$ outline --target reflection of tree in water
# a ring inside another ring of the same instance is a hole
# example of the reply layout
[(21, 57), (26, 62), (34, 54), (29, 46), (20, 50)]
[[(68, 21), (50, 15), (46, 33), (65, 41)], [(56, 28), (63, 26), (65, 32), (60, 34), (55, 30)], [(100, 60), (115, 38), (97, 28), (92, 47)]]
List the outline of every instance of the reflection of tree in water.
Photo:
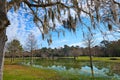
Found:
[(111, 70), (112, 72), (120, 75), (120, 63), (117, 63), (111, 66)]
[[(75, 61), (74, 59), (70, 59), (64, 58), (66, 59), (51, 60), (47, 59), (49, 60), (43, 59), (38, 59), (36, 60), (36, 64), (34, 66), (41, 68), (47, 69), (51, 69), (56, 70), (61, 72), (62, 71), (69, 72), (67, 73), (81, 75), (90, 76), (91, 72), (91, 70), (90, 65), (88, 61)], [(94, 72), (95, 77), (103, 77), (107, 80), (113, 80), (111, 79), (116, 80), (120, 80), (120, 63), (104, 62), (94, 62), (93, 66)]]
[(106, 62), (108, 63), (104, 62), (94, 62), (94, 67), (95, 65), (98, 69), (102, 69), (103, 67), (106, 68), (110, 68), (110, 65), (111, 63)]
[(50, 66), (54, 65), (59, 66), (66, 66), (67, 69), (74, 68), (79, 68), (79, 69), (83, 66), (87, 66), (85, 65), (89, 66), (89, 62), (87, 61), (81, 62), (83, 61), (76, 61), (73, 59), (63, 58), (65, 59), (61, 58), (63, 59), (51, 60), (47, 59), (49, 60), (43, 59), (37, 59), (35, 60), (35, 64), (45, 66)]
[(110, 71), (106, 73), (107, 75), (112, 76), (115, 74), (116, 74), (120, 75), (120, 63), (115, 63), (103, 62), (94, 62), (94, 66), (95, 66), (100, 70), (104, 68), (108, 68), (109, 70)]

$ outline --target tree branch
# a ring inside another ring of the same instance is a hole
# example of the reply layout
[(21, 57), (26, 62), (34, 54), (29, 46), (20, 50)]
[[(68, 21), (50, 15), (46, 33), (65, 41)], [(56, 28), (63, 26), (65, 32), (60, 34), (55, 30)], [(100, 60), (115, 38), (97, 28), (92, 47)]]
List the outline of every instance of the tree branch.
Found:
[(22, 2), (26, 0), (12, 0), (9, 2), (7, 2), (7, 10), (8, 12), (11, 8), (16, 6)]
[(24, 3), (31, 7), (48, 7), (57, 5), (61, 5), (67, 8), (70, 8), (64, 4), (60, 2), (49, 3), (45, 4), (39, 4), (41, 5), (37, 4), (32, 4), (27, 1), (24, 1)]
[(115, 1), (116, 0), (113, 0), (114, 3), (119, 5), (120, 7), (120, 3)]

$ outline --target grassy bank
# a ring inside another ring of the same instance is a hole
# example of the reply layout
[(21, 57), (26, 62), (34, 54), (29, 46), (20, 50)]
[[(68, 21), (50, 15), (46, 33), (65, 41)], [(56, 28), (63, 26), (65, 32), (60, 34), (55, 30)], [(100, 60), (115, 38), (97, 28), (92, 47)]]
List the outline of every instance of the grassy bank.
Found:
[[(85, 80), (94, 80), (90, 77), (88, 77), (80, 75), (72, 74), (65, 72), (60, 73), (52, 70), (47, 70), (35, 68), (26, 66), (16, 65), (5, 65), (4, 72), (3, 80), (80, 80), (78, 79)], [(95, 80), (103, 80), (106, 78), (95, 78)]]
[[(120, 57), (93, 57), (93, 61), (97, 61), (110, 62), (116, 62), (120, 63)], [(88, 56), (80, 56), (82, 57), (78, 57), (77, 60), (82, 61), (89, 61), (90, 60)]]
[[(92, 57), (93, 61), (97, 61), (110, 62), (116, 62), (120, 63), (120, 57)], [(79, 61), (89, 61), (90, 60), (89, 56), (79, 56), (81, 57), (77, 57), (76, 60)], [(15, 61), (12, 62), (12, 64), (17, 64), (15, 63), (23, 62), (23, 59), (21, 58), (16, 58)], [(5, 64), (11, 64), (11, 59), (9, 58), (5, 58)], [(75, 59), (72, 57), (60, 57), (60, 59)], [(26, 58), (25, 61), (29, 61), (29, 58)], [(37, 58), (39, 58), (38, 56)], [(58, 57), (58, 59), (59, 59), (59, 58)], [(48, 59), (47, 58), (47, 60), (48, 60)]]
[[(101, 61), (106, 62), (116, 62), (120, 63), (120, 57), (92, 57), (94, 63), (96, 61), (100, 61), (103, 62)], [(81, 57), (77, 57), (76, 60), (79, 61), (89, 61), (90, 60), (89, 56), (79, 56)], [(74, 59), (74, 57), (62, 57), (62, 59), (66, 59), (64, 58), (69, 59)]]
[(26, 66), (16, 65), (5, 65), (4, 71), (4, 75), (3, 80), (57, 80), (61, 77), (58, 75), (57, 75), (55, 71), (49, 70), (44, 70), (30, 67)]

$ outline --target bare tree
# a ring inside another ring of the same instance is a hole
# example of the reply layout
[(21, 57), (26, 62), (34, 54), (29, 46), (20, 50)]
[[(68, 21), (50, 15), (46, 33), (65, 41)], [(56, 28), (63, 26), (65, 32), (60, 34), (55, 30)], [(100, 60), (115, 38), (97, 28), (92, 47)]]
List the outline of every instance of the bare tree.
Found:
[[(120, 4), (119, 0), (82, 0), (0, 0), (0, 78), (1, 78), (0, 80), (2, 80), (2, 70), (4, 54), (4, 46), (7, 39), (6, 34), (6, 29), (10, 23), (7, 17), (7, 12), (10, 11), (11, 8), (14, 8), (15, 11), (19, 9), (20, 7), (23, 9), (25, 9), (32, 14), (34, 18), (33, 20), (36, 24), (36, 25), (40, 30), (42, 33), (44, 39), (44, 34), (46, 34), (51, 31), (56, 31), (55, 28), (57, 24), (56, 25), (56, 21), (58, 22), (66, 28), (70, 30), (76, 31), (75, 30), (76, 22), (78, 22), (78, 20), (81, 24), (86, 25), (84, 21), (82, 20), (84, 16), (82, 15), (86, 15), (95, 29), (98, 28), (99, 28), (102, 33), (102, 30), (97, 26), (101, 23), (105, 24), (105, 26), (108, 26), (109, 30), (116, 29), (111, 25), (116, 25), (117, 29), (119, 28), (120, 24), (119, 17), (120, 19), (119, 9), (120, 11)], [(49, 43), (51, 43), (51, 36), (48, 40)], [(41, 16), (40, 17), (40, 12), (45, 13)], [(63, 14), (67, 16), (64, 18)], [(73, 14), (74, 11), (75, 13), (75, 15), (71, 15)], [(61, 32), (59, 29), (57, 32)], [(90, 28), (92, 27), (87, 27)]]
[(29, 52), (30, 50), (31, 56), (30, 63), (32, 66), (33, 62), (33, 52), (37, 47), (37, 39), (36, 41), (35, 37), (33, 33), (30, 33), (28, 36), (26, 44), (26, 48)]
[(74, 58), (75, 61), (79, 55), (80, 56), (81, 53), (78, 47), (74, 47), (72, 46), (69, 52), (71, 57), (72, 55)]
[(84, 38), (85, 44), (88, 48), (88, 52), (90, 59), (90, 64), (92, 77), (94, 78), (94, 73), (92, 60), (92, 52), (91, 48), (94, 46), (95, 40), (94, 36), (90, 33), (87, 33)]

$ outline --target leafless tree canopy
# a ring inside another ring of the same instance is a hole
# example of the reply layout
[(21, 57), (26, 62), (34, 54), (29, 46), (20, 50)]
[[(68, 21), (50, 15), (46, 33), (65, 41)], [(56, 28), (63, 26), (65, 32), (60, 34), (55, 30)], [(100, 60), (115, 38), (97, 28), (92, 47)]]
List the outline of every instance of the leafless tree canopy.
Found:
[[(7, 3), (7, 10), (14, 8), (14, 10), (16, 10), (20, 8), (18, 7), (22, 7), (27, 10), (30, 10), (30, 12), (34, 17), (33, 21), (35, 22), (37, 27), (39, 28), (43, 35), (43, 39), (44, 38), (44, 34), (48, 34), (51, 31), (56, 31), (56, 27), (58, 23), (68, 29), (75, 31), (76, 27), (76, 25), (78, 22), (82, 25), (86, 26), (89, 29), (87, 30), (95, 29), (99, 29), (102, 33), (102, 31), (100, 28), (100, 24), (104, 24), (104, 26), (108, 28), (110, 30), (114, 30), (116, 26), (119, 29), (120, 25), (120, 1), (118, 0), (12, 0), (8, 2)], [(91, 24), (92, 25), (86, 25), (86, 23), (81, 19), (86, 18), (90, 20)], [(53, 42), (51, 41), (49, 40), (49, 42)], [(115, 26), (113, 26), (114, 24)], [(59, 30), (58, 32), (60, 32)]]
[(37, 47), (37, 40), (35, 39), (35, 35), (32, 33), (30, 33), (27, 38), (26, 41), (26, 49), (30, 51), (32, 51), (36, 49)]

